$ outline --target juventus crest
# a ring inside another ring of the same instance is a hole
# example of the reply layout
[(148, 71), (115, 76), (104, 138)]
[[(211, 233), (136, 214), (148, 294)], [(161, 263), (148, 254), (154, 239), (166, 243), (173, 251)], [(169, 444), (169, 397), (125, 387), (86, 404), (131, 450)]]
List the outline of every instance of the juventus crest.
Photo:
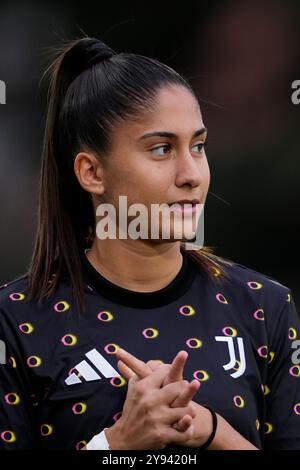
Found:
[[(230, 374), (233, 378), (237, 378), (241, 376), (245, 371), (246, 367), (246, 363), (244, 345), (242, 337), (220, 336), (215, 336), (216, 341), (223, 342), (227, 342), (229, 353), (229, 362), (222, 366), (226, 370), (234, 369), (237, 363), (239, 365), (238, 369)], [(238, 358), (236, 355), (236, 348), (237, 346), (238, 352)], [(234, 339), (236, 342), (236, 346), (235, 345)]]

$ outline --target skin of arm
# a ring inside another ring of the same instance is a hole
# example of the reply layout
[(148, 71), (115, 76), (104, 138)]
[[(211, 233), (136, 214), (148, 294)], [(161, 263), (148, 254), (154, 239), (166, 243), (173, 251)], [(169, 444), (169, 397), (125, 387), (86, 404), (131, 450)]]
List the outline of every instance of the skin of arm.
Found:
[[(217, 414), (218, 423), (215, 437), (207, 450), (260, 450), (246, 439), (231, 426), (221, 415)], [(187, 420), (177, 423), (177, 429), (184, 430), (193, 422), (195, 431), (193, 439), (185, 442), (184, 446), (191, 447), (200, 447), (208, 438), (212, 430), (212, 422), (211, 413), (204, 407), (192, 401), (195, 412), (195, 417), (191, 420)], [(122, 376), (128, 379), (135, 373), (140, 377), (144, 377), (161, 365), (161, 361), (149, 361), (146, 363), (120, 348), (116, 353), (119, 360), (118, 367), (121, 372)], [(187, 351), (180, 351), (172, 362), (172, 367), (167, 375), (163, 385), (182, 379), (183, 366), (188, 356)], [(179, 396), (172, 405), (179, 406), (178, 401), (182, 407)]]

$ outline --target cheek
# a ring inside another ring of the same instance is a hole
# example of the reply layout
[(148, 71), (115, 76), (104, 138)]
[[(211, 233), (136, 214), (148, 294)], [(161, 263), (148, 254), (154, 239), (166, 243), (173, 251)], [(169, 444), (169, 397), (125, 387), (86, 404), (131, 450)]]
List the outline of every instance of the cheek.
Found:
[(127, 195), (128, 199), (128, 203), (140, 202), (146, 204), (157, 201), (161, 201), (164, 193), (168, 192), (172, 178), (172, 171), (166, 171), (166, 167), (158, 163), (156, 166), (152, 161), (150, 166), (144, 161), (143, 165), (130, 161), (125, 169), (124, 166), (119, 173), (114, 185), (116, 194), (120, 194)]
[(205, 157), (202, 161), (201, 173), (202, 177), (202, 181), (203, 187), (207, 188), (207, 191), (210, 183), (210, 170), (206, 156)]
[(159, 165), (155, 166), (154, 164), (151, 170), (144, 173), (139, 179), (137, 183), (138, 193), (135, 193), (140, 195), (142, 201), (150, 208), (151, 203), (159, 203), (167, 201), (170, 199), (169, 195), (170, 189), (174, 184), (174, 180), (175, 176), (173, 176), (171, 167), (168, 172), (165, 165), (164, 169), (162, 166)]

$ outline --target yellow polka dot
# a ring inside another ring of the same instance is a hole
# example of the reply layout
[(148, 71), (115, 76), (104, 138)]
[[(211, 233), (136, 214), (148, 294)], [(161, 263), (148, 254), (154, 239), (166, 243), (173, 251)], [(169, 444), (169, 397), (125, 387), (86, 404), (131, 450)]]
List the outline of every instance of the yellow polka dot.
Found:
[(12, 443), (16, 441), (16, 436), (14, 432), (10, 430), (6, 430), (2, 432), (0, 436), (3, 441), (7, 443)]
[(10, 294), (9, 298), (14, 301), (19, 301), (24, 300), (25, 296), (23, 293), (17, 293), (19, 292)]
[(4, 398), (6, 403), (10, 405), (18, 405), (20, 402), (20, 396), (17, 394), (13, 392), (6, 394)]
[(15, 358), (12, 356), (10, 356), (9, 361), (13, 368), (16, 368), (17, 366)]
[(219, 292), (216, 296), (216, 298), (220, 303), (224, 304), (228, 304), (228, 302), (226, 298), (220, 293)]
[(270, 351), (269, 354), (269, 358), (268, 363), (271, 363), (273, 361), (275, 354), (273, 351)]
[(194, 372), (193, 375), (194, 378), (201, 382), (207, 381), (209, 378), (209, 374), (204, 370), (198, 370)]
[(180, 313), (185, 316), (191, 316), (195, 315), (195, 309), (190, 305), (184, 305), (180, 307), (179, 310)]
[(66, 334), (61, 338), (61, 342), (65, 345), (63, 346), (74, 346), (77, 342), (77, 337), (75, 335), (71, 334)]
[(244, 408), (245, 406), (245, 399), (244, 401), (243, 397), (236, 395), (233, 399), (234, 405), (239, 408)]
[(291, 340), (295, 340), (297, 337), (297, 332), (295, 328), (294, 327), (290, 327), (288, 333), (288, 338)]
[(27, 358), (27, 365), (30, 367), (37, 367), (41, 365), (42, 361), (40, 357), (34, 355)]
[(41, 435), (44, 437), (46, 437), (52, 434), (53, 432), (53, 427), (49, 424), (42, 424), (40, 428)]
[(54, 310), (57, 312), (64, 312), (70, 308), (70, 304), (66, 301), (63, 300), (58, 302), (54, 305)]
[(264, 429), (264, 434), (270, 434), (273, 430), (273, 425), (267, 422), (265, 422), (264, 425), (265, 431)]
[(128, 382), (121, 376), (115, 376), (117, 377), (112, 377), (110, 381), (111, 385), (115, 387), (122, 387)]
[(159, 334), (159, 331), (155, 328), (146, 328), (142, 333), (145, 338), (150, 339), (156, 338)]
[(29, 334), (33, 332), (34, 328), (32, 324), (30, 323), (23, 323), (19, 325), (20, 332), (21, 331), (25, 334)]

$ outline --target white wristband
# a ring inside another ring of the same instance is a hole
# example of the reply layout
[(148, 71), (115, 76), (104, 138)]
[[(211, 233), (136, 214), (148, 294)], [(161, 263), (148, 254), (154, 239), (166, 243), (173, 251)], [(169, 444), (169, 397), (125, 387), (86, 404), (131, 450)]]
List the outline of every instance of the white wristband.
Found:
[(109, 444), (106, 437), (105, 432), (106, 428), (98, 434), (94, 435), (92, 439), (90, 440), (86, 446), (86, 450), (109, 450)]

